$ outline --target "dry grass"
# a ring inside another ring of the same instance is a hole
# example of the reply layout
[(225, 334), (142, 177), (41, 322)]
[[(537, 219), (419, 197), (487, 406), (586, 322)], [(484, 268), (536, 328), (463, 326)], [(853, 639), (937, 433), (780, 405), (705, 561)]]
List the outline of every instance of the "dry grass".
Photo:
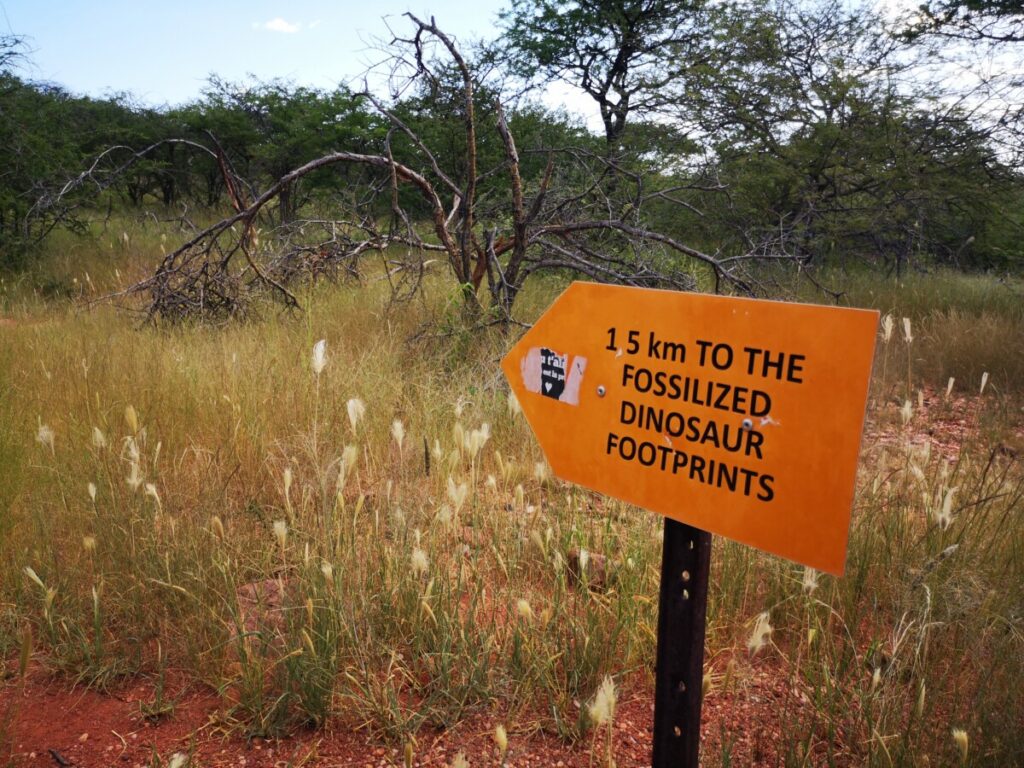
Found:
[[(83, 313), (65, 295), (113, 288), (159, 248), (159, 230), (147, 229), (70, 257), (62, 253), (28, 281), (7, 277), (0, 291), (1, 312), (17, 322), (3, 327), (0, 348), (0, 643), (15, 667), (21, 650), (80, 684), (104, 686), (126, 676), (184, 669), (223, 694), (225, 722), (260, 735), (336, 718), (403, 745), (425, 724), (450, 725), (475, 712), (491, 712), (510, 729), (539, 726), (575, 740), (589, 731), (588, 706), (605, 677), (649, 679), (654, 647), (660, 519), (548, 478), (527, 426), (509, 406), (496, 362), (508, 340), (498, 334), (460, 331), (457, 301), (437, 278), (423, 300), (390, 307), (384, 283), (309, 289), (305, 314), (225, 327), (136, 328), (131, 317), (105, 306)], [(778, 748), (786, 765), (949, 765), (961, 760), (954, 727), (968, 736), (967, 764), (1002, 766), (1024, 761), (1024, 704), (1024, 472), (996, 438), (1020, 420), (1011, 394), (1022, 379), (1004, 349), (1021, 338), (1024, 321), (1011, 307), (959, 306), (950, 287), (939, 304), (914, 304), (914, 342), (902, 341), (900, 324), (879, 353), (871, 416), (898, 425), (896, 407), (929, 380), (992, 378), (981, 406), (985, 430), (963, 447), (955, 464), (911, 439), (865, 445), (846, 578), (825, 577), (735, 544), (716, 541), (709, 627), (709, 697), (757, 664), (777, 663), (808, 705), (786, 714)], [(573, 547), (607, 555), (608, 584), (595, 592), (574, 585), (564, 563)], [(526, 296), (523, 312), (536, 314), (559, 288), (548, 284)], [(326, 338), (326, 365), (317, 376), (310, 359), (316, 341)], [(238, 589), (258, 583), (274, 600), (240, 600)], [(365, 417), (353, 427), (345, 404), (355, 397), (365, 402)], [(725, 649), (747, 661), (723, 670), (712, 661)], [(53, 299), (37, 288), (43, 283), (64, 286)], [(708, 764), (730, 764), (727, 748)], [(876, 304), (902, 318), (900, 305)], [(772, 631), (754, 622), (764, 612)]]

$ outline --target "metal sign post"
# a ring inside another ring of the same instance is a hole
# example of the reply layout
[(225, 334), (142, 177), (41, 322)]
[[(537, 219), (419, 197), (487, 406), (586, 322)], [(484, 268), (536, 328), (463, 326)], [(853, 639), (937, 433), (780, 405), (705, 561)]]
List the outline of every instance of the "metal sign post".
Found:
[(699, 754), (705, 627), (712, 534), (666, 517), (664, 531), (656, 658), (652, 768), (697, 768)]

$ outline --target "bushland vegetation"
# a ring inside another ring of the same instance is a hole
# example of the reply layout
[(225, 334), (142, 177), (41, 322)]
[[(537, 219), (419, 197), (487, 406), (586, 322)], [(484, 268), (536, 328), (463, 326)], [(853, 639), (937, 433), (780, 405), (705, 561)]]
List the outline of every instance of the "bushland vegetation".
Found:
[[(1022, 102), (1013, 62), (1019, 60), (1019, 13), (996, 3), (940, 4), (900, 19), (836, 1), (719, 4), (698, 0), (600, 4), (544, 1), (515, 3), (502, 15), (503, 35), (487, 42), (454, 41), (434, 19), (403, 18), (386, 50), (385, 73), (328, 92), (279, 81), (231, 83), (213, 75), (198, 100), (160, 109), (134, 103), (130, 96), (93, 99), (19, 77), (20, 39), (4, 38), (0, 96), (5, 174), (0, 179), (0, 254), (8, 268), (30, 263), (41, 241), (56, 228), (80, 232), (90, 219), (124, 209), (188, 223), (196, 235), (168, 244), (169, 258), (143, 288), (155, 317), (244, 315), (254, 287), (292, 306), (291, 281), (401, 244), (411, 249), (410, 262), (445, 259), (469, 306), (483, 303), (507, 317), (526, 279), (539, 272), (569, 270), (593, 279), (681, 288), (710, 273), (721, 291), (770, 292), (751, 266), (779, 260), (805, 272), (821, 267), (862, 268), (895, 273), (935, 266), (1003, 272), (1020, 267)], [(593, 99), (604, 123), (603, 135), (593, 135), (569, 114), (543, 107), (535, 94), (553, 79), (578, 88)], [(198, 223), (229, 212), (220, 225), (204, 232)], [(985, 26), (966, 42), (965, 23)], [(999, 66), (976, 66), (986, 51)]]

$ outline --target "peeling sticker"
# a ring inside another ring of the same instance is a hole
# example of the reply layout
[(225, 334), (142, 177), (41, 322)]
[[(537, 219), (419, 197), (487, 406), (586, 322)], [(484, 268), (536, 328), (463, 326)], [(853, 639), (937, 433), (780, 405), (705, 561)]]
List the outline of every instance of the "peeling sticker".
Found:
[(534, 347), (529, 349), (526, 355), (522, 358), (520, 366), (524, 385), (527, 390), (572, 405), (578, 405), (580, 388), (587, 362), (585, 357), (575, 356), (570, 359), (570, 354), (563, 354), (545, 347)]

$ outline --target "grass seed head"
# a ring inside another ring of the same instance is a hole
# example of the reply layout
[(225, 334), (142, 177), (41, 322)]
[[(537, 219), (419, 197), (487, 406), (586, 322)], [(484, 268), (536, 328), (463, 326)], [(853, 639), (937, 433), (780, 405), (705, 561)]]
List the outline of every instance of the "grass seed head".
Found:
[(451, 764), (450, 768), (470, 768), (470, 764), (462, 751), (456, 754), (456, 756)]
[(92, 446), (97, 449), (104, 449), (107, 445), (107, 441), (105, 435), (98, 427), (94, 426), (92, 430)]
[(127, 453), (128, 460), (137, 464), (141, 459), (141, 452), (138, 443), (135, 438), (130, 436), (124, 438), (123, 446), (121, 454), (123, 458)]
[(131, 434), (137, 434), (139, 430), (139, 424), (137, 412), (133, 406), (130, 404), (125, 407), (124, 417), (126, 424)]
[(882, 335), (884, 343), (888, 343), (891, 339), (894, 328), (894, 319), (891, 314), (886, 314), (882, 319), (881, 323), (882, 327)]
[(516, 612), (521, 619), (529, 623), (533, 621), (534, 615), (530, 603), (525, 599), (521, 598), (516, 601)]
[(754, 626), (747, 643), (748, 651), (754, 656), (767, 644), (773, 630), (770, 621), (770, 615), (767, 611), (759, 614), (755, 619)]
[(471, 430), (465, 437), (465, 450), (470, 459), (474, 459), (479, 453), (491, 436), (490, 427), (489, 423), (483, 423), (479, 429)]
[(468, 496), (468, 485), (465, 483), (456, 484), (450, 475), (447, 482), (447, 495), (453, 506), (455, 512), (458, 513), (462, 508)]
[(95, 503), (97, 494), (97, 487), (95, 483), (89, 482), (87, 485), (88, 494), (92, 502)]
[(989, 378), (989, 374), (987, 371), (982, 374), (980, 387), (979, 391), (979, 395), (983, 394), (987, 384)]
[(401, 420), (395, 419), (392, 424), (391, 429), (391, 433), (400, 451), (402, 450), (405, 437), (405, 429)]
[(537, 548), (541, 555), (546, 557), (546, 546), (543, 538), (537, 529), (532, 529), (530, 532), (530, 539)]
[(903, 425), (905, 425), (909, 423), (913, 416), (913, 410), (911, 400), (907, 399), (901, 409), (900, 413)]
[(411, 573), (418, 578), (425, 577), (429, 570), (429, 559), (425, 551), (419, 547), (415, 547), (411, 553), (410, 562)]
[(40, 418), (36, 435), (36, 441), (45, 447), (49, 448), (53, 453), (55, 444), (55, 434), (52, 428), (42, 423)]
[(326, 366), (327, 362), (327, 355), (326, 350), (327, 344), (325, 339), (321, 339), (315, 343), (312, 352), (311, 365), (314, 373), (318, 378)]
[(617, 694), (612, 676), (605, 676), (593, 700), (588, 708), (588, 713), (592, 721), (597, 727), (613, 721), (617, 700)]
[(287, 524), (285, 520), (275, 520), (273, 523), (273, 532), (274, 536), (282, 550), (286, 548), (288, 532)]
[(126, 479), (126, 483), (133, 491), (137, 491), (142, 485), (144, 479), (141, 470), (140, 465), (138, 461), (132, 461), (130, 465), (129, 475)]
[(818, 588), (820, 573), (813, 568), (805, 567), (803, 572), (802, 587), (805, 593), (811, 594)]
[(346, 404), (347, 414), (352, 431), (355, 433), (359, 422), (365, 417), (366, 409), (365, 404), (359, 397), (348, 399)]
[(943, 501), (942, 510), (943, 517), (944, 516), (951, 519), (952, 515), (953, 501), (954, 495), (958, 490), (960, 486), (954, 486), (946, 490)]
[(578, 559), (580, 571), (582, 572), (586, 571), (589, 562), (590, 556), (589, 551), (586, 549), (581, 547), (579, 550), (579, 555)]
[(504, 725), (500, 724), (496, 726), (494, 733), (494, 740), (500, 755), (504, 756), (508, 749), (508, 742), (507, 733)]
[(904, 317), (902, 321), (904, 340), (907, 344), (911, 344), (914, 340), (911, 329), (911, 322), (910, 318)]
[(41, 589), (45, 591), (47, 589), (45, 584), (31, 566), (24, 566), (24, 573)]
[(345, 476), (348, 477), (354, 468), (358, 460), (358, 450), (355, 445), (348, 444), (344, 448), (342, 454), (341, 461)]
[(960, 754), (961, 762), (966, 763), (969, 750), (969, 737), (965, 729), (955, 728), (952, 731), (952, 736), (955, 744)]

